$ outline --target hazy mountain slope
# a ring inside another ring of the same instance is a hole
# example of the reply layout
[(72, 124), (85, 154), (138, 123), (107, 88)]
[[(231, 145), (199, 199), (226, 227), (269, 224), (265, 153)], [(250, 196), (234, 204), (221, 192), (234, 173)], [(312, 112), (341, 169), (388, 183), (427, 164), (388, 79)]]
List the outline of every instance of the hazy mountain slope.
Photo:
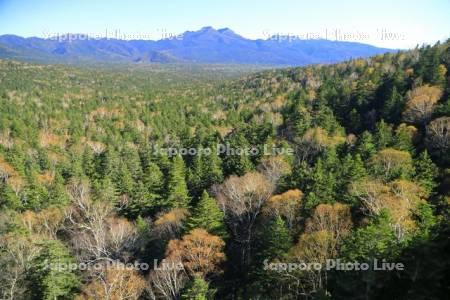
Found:
[(392, 50), (358, 43), (323, 40), (302, 40), (282, 41), (273, 39), (263, 40), (251, 40), (243, 37), (226, 28), (217, 30), (211, 27), (205, 27), (197, 31), (188, 31), (184, 33), (182, 39), (167, 39), (155, 41), (147, 40), (135, 40), (99, 39), (60, 41), (51, 39), (31, 38), (24, 38), (12, 35), (6, 35), (0, 36), (0, 58), (10, 58), (43, 61), (78, 62), (147, 62), (170, 63), (184, 62), (189, 63), (228, 63), (282, 65), (305, 65), (315, 63), (330, 63), (339, 62), (350, 58), (365, 57), (392, 51)]

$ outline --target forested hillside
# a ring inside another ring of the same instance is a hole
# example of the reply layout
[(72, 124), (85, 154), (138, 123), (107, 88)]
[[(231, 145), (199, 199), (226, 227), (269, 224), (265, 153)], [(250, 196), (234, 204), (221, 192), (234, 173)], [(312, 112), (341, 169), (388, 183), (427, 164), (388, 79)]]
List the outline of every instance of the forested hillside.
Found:
[[(448, 43), (335, 64), (263, 71), (237, 77), (234, 70), (211, 66), (179, 71), (176, 66), (130, 66), (93, 68), (46, 65), (0, 60), (0, 299), (446, 299), (450, 293), (450, 47)], [(339, 270), (335, 268), (300, 268), (301, 263), (326, 266), (328, 259), (372, 264), (374, 260), (404, 264), (404, 270)], [(123, 268), (122, 264), (145, 264), (149, 267)]]

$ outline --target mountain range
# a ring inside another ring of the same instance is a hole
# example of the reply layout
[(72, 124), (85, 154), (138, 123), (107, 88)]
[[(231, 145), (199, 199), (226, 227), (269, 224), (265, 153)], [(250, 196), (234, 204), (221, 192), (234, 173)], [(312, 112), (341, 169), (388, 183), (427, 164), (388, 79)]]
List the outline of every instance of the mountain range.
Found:
[[(206, 63), (229, 64), (252, 64), (298, 66), (320, 63), (334, 63), (353, 58), (361, 58), (383, 53), (397, 51), (392, 49), (380, 48), (362, 43), (316, 39), (303, 40), (299, 39), (277, 38), (259, 39), (255, 40), (244, 38), (228, 28), (218, 29), (211, 27), (204, 27), (197, 31), (188, 31), (177, 37), (158, 40), (127, 40), (104, 38), (100, 39), (88, 38), (69, 39), (51, 38), (39, 38), (35, 37), (25, 38), (14, 35), (0, 35), (0, 58), (27, 60), (45, 62), (84, 63), (101, 62), (158, 63)], [(72, 35), (78, 37), (83, 35)]]

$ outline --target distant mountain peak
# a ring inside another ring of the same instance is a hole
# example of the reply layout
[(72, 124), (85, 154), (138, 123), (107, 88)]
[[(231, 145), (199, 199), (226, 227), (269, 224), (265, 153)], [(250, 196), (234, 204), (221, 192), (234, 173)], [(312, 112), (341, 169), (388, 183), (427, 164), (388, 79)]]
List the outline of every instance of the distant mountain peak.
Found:
[(216, 30), (211, 26), (205, 26), (203, 27), (199, 30), (196, 32), (216, 32)]
[(30, 60), (67, 62), (91, 62), (95, 61), (108, 62), (126, 61), (131, 62), (148, 62), (171, 63), (179, 62), (188, 63), (214, 63), (255, 64), (297, 66), (320, 63), (334, 63), (353, 58), (366, 57), (395, 50), (385, 49), (359, 43), (333, 41), (327, 40), (298, 40), (294, 41), (256, 40), (248, 39), (239, 35), (227, 27), (216, 29), (211, 26), (206, 26), (196, 31), (186, 31), (181, 39), (162, 39), (157, 41), (145, 40), (136, 40), (128, 41), (115, 39), (58, 41), (50, 39), (34, 38), (23, 38), (11, 35), (0, 36), (0, 58), (12, 58)]
[(227, 27), (223, 28), (216, 30), (221, 33), (234, 33), (235, 35), (235, 32), (229, 28)]
[(242, 36), (234, 32), (234, 31), (227, 27), (219, 29), (217, 31), (222, 34), (229, 36), (237, 37), (239, 38), (243, 38)]
[(243, 41), (251, 41), (239, 35), (234, 32), (234, 31), (227, 27), (219, 29), (215, 29), (214, 27), (210, 26), (206, 26), (196, 31), (188, 31), (183, 34), (183, 39), (190, 41), (198, 41), (202, 40), (205, 42), (213, 43), (214, 42), (220, 42)]

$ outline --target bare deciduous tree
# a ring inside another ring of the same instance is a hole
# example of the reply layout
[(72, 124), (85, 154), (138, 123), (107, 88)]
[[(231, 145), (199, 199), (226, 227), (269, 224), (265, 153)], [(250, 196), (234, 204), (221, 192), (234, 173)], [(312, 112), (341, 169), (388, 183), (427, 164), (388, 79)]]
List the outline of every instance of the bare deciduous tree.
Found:
[(442, 89), (436, 86), (425, 85), (414, 89), (409, 94), (409, 99), (406, 105), (406, 109), (404, 115), (405, 120), (409, 122), (421, 124), (425, 124), (430, 118), (434, 110), (436, 104), (442, 95)]
[(414, 183), (404, 180), (397, 180), (387, 184), (378, 181), (369, 180), (353, 184), (351, 189), (351, 193), (360, 199), (367, 214), (372, 215), (377, 215), (381, 213), (384, 208), (389, 211), (391, 222), (391, 226), (395, 233), (398, 240), (402, 240), (408, 232), (414, 231), (416, 227), (412, 217), (411, 210), (418, 205), (424, 195), (424, 191)]
[(430, 122), (430, 123), (427, 127), (427, 133), (428, 147), (432, 149), (446, 150), (450, 148), (450, 117), (442, 117), (434, 120)]
[(297, 144), (295, 150), (296, 159), (302, 162), (305, 161), (311, 161), (315, 157), (321, 153), (328, 147), (342, 143), (346, 143), (346, 139), (344, 136), (336, 135), (329, 135), (327, 131), (320, 127), (315, 127), (307, 130), (301, 138), (297, 140)]
[(336, 255), (338, 246), (342, 240), (349, 232), (352, 226), (352, 224), (350, 208), (346, 205), (340, 203), (336, 203), (332, 205), (328, 204), (321, 204), (317, 206), (312, 217), (307, 221), (306, 230), (308, 232), (325, 231), (329, 233), (329, 237), (332, 253)]
[(113, 268), (109, 268), (104, 276), (93, 281), (82, 288), (82, 294), (78, 296), (74, 299), (79, 300), (101, 299), (114, 300), (137, 300), (145, 289), (146, 281), (134, 270)]
[(350, 192), (353, 195), (359, 198), (363, 205), (367, 213), (372, 214), (379, 214), (384, 207), (383, 203), (380, 200), (380, 195), (389, 192), (389, 188), (380, 181), (370, 180), (365, 180), (360, 182), (355, 182), (351, 185)]
[(298, 142), (295, 151), (297, 159), (301, 161), (307, 161), (311, 159), (318, 154), (322, 152), (326, 148), (329, 143), (329, 139), (328, 134), (323, 128), (318, 127), (309, 129), (308, 129)]
[(275, 195), (270, 198), (267, 202), (263, 209), (263, 214), (271, 216), (276, 216), (280, 215), (284, 220), (287, 227), (291, 232), (295, 226), (300, 220), (300, 214), (301, 200), (303, 197), (303, 192), (297, 189), (292, 189), (294, 190), (289, 190), (279, 195)]
[(51, 238), (56, 239), (56, 234), (58, 230), (62, 227), (64, 219), (64, 212), (61, 208), (52, 207), (43, 210), (39, 212), (27, 211), (21, 214), (19, 218), (24, 227), (28, 229), (29, 232), (34, 234), (47, 236)]
[[(352, 224), (350, 211), (349, 207), (343, 204), (337, 203), (332, 205), (326, 204), (321, 204), (317, 206), (312, 217), (306, 221), (306, 232), (301, 234), (297, 243), (290, 250), (288, 254), (288, 259), (297, 263), (316, 264), (324, 265), (328, 259), (338, 256), (338, 247), (344, 238), (350, 231)], [(326, 268), (315, 268), (311, 267), (303, 270), (298, 270), (293, 272), (285, 271), (280, 272), (290, 283), (288, 287), (294, 294), (308, 298), (312, 294), (320, 289), (327, 289), (327, 272)]]
[(403, 176), (412, 173), (413, 169), (412, 158), (409, 152), (397, 150), (392, 148), (386, 148), (373, 155), (370, 160), (370, 164), (374, 171), (378, 174), (382, 176), (387, 180), (390, 180), (392, 176)]
[(117, 217), (114, 214), (115, 208), (111, 203), (102, 201), (92, 201), (89, 197), (88, 187), (82, 182), (74, 182), (69, 187), (69, 193), (72, 199), (72, 204), (66, 213), (66, 219), (68, 224), (67, 229), (71, 235), (71, 241), (72, 245), (75, 250), (79, 260), (85, 262), (93, 262), (101, 260), (124, 258), (125, 250), (131, 247), (137, 236), (135, 226), (126, 219)]
[(258, 167), (258, 169), (272, 184), (276, 185), (282, 176), (290, 172), (290, 165), (280, 156), (271, 156), (263, 159)]
[(32, 261), (39, 251), (39, 247), (31, 237), (29, 237), (13, 234), (2, 235), (0, 242), (0, 267), (2, 271), (0, 273), (0, 297), (7, 300), (26, 299), (26, 293), (28, 289), (26, 278), (26, 273)]
[(245, 266), (248, 260), (248, 256), (250, 249), (251, 242), (253, 238), (253, 228), (257, 217), (260, 213), (263, 205), (270, 197), (274, 190), (274, 185), (264, 177), (261, 173), (256, 172), (246, 173), (243, 177), (233, 176), (229, 177), (224, 183), (213, 187), (213, 191), (216, 196), (221, 209), (225, 212), (227, 222), (234, 236), (235, 241), (240, 244), (242, 265)]
[[(170, 268), (159, 268), (151, 271), (149, 275), (148, 283), (147, 288), (147, 293), (151, 299), (164, 299), (171, 300), (178, 299), (180, 292), (187, 282), (188, 280), (188, 276), (184, 269), (174, 267)], [(166, 263), (170, 264), (175, 265), (179, 263), (179, 261), (174, 261), (166, 260)]]
[[(302, 234), (299, 239), (298, 243), (291, 248), (288, 254), (288, 258), (298, 263), (301, 262), (308, 264), (318, 264), (323, 265), (327, 259), (332, 258), (334, 254), (333, 245), (331, 234), (327, 231), (323, 230)], [(311, 267), (304, 270), (300, 270), (293, 272), (281, 271), (281, 275), (287, 278), (288, 281), (293, 282), (287, 286), (294, 294), (308, 298), (314, 293), (320, 289), (326, 289), (327, 279), (327, 272), (326, 268), (317, 268)]]
[(157, 218), (154, 223), (154, 228), (152, 228), (152, 233), (155, 237), (159, 238), (168, 239), (173, 239), (179, 237), (182, 229), (183, 224), (189, 215), (189, 211), (184, 208), (175, 208), (167, 212), (160, 214)]

